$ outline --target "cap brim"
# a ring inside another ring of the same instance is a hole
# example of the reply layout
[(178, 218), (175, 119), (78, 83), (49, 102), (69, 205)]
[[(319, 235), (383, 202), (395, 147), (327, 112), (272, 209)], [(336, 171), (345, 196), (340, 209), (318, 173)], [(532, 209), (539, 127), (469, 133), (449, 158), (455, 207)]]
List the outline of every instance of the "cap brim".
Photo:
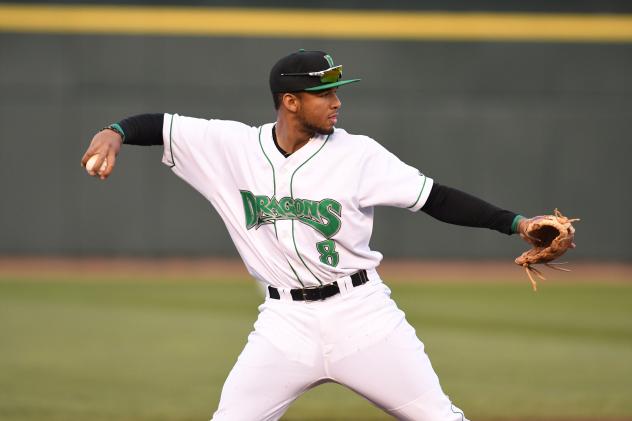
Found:
[(348, 80), (343, 80), (313, 87), (304, 89), (306, 91), (319, 91), (333, 88), (351, 83), (360, 81), (362, 79), (352, 79)]

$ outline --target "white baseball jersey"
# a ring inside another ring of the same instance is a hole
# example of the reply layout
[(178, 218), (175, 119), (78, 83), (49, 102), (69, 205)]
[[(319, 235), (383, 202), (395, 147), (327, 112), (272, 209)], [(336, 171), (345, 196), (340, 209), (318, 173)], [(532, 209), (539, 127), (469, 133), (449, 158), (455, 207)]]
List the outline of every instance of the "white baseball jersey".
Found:
[(225, 222), (231, 237), (250, 274), (261, 282), (280, 288), (298, 288), (330, 283), (342, 276), (349, 275), (361, 269), (372, 270), (381, 262), (382, 254), (369, 248), (373, 224), (373, 207), (381, 205), (398, 207), (417, 211), (426, 203), (434, 181), (416, 169), (404, 163), (371, 138), (348, 133), (340, 128), (330, 135), (318, 135), (286, 159), (276, 147), (272, 135), (273, 124), (251, 127), (235, 121), (208, 120), (165, 114), (163, 131), (164, 143), (163, 162), (210, 201)]
[[(273, 124), (254, 127), (231, 121), (197, 119), (165, 114), (163, 130), (164, 146), (163, 162), (210, 201), (223, 219), (233, 240), (251, 275), (263, 283), (276, 287), (281, 293), (278, 299), (267, 298), (259, 308), (259, 315), (245, 347), (226, 380), (213, 421), (278, 420), (294, 400), (308, 389), (327, 381), (335, 381), (352, 389), (400, 420), (421, 421), (468, 421), (444, 393), (420, 341), (374, 269), (383, 257), (369, 248), (374, 206), (383, 205), (419, 210), (427, 200), (434, 181), (404, 163), (372, 139), (337, 129), (330, 135), (320, 135), (286, 158), (275, 145), (272, 135)], [(337, 281), (340, 293), (323, 301), (293, 302), (282, 290), (320, 285)], [(359, 287), (349, 287), (350, 275), (361, 269), (367, 270), (369, 281)]]

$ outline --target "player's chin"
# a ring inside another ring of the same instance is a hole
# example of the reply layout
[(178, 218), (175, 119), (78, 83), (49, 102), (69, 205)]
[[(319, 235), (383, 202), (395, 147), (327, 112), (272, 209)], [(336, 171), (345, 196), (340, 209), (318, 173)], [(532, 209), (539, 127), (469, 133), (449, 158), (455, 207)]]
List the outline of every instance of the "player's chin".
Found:
[(305, 121), (302, 126), (307, 130), (320, 135), (329, 135), (333, 134), (334, 130), (334, 126), (333, 122), (329, 121), (320, 124), (310, 123)]
[(334, 128), (333, 126), (331, 127), (321, 131), (320, 133), (326, 135), (330, 135), (334, 133)]
[(317, 131), (321, 134), (325, 135), (329, 135), (333, 134), (334, 130), (334, 125), (332, 124), (327, 124), (320, 127), (319, 127)]

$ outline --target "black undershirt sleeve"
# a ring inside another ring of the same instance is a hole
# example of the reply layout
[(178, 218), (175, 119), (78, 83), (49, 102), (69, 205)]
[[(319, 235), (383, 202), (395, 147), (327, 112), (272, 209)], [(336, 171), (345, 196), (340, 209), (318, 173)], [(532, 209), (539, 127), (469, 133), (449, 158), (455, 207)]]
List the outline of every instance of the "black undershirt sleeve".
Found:
[(118, 122), (125, 135), (124, 140), (124, 144), (140, 145), (147, 146), (163, 144), (163, 136), (162, 134), (164, 118), (164, 114), (160, 113), (153, 113), (151, 114), (142, 114), (128, 117)]
[(489, 228), (509, 235), (513, 233), (512, 226), (517, 215), (510, 211), (501, 209), (491, 204), (471, 195), (456, 189), (434, 183), (429, 196), (425, 204), (420, 210), (433, 217), (443, 222), (463, 226)]

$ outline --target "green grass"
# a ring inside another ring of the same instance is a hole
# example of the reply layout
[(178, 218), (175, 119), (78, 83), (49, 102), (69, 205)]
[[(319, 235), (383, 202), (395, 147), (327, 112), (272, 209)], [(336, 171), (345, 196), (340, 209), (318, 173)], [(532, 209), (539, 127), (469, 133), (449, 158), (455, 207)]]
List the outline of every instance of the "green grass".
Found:
[[(208, 420), (216, 406), (223, 381), (239, 353), (254, 322), (261, 297), (252, 281), (214, 282), (163, 280), (92, 281), (49, 279), (0, 279), (0, 420)], [(411, 284), (390, 282), (394, 297), (405, 311), (424, 343), (445, 390), (471, 419), (512, 419), (632, 418), (632, 284), (544, 284), (538, 293), (532, 293), (527, 285), (508, 284), (440, 283)], [(338, 385), (324, 385), (307, 393), (292, 405), (284, 420), (346, 419), (379, 420), (390, 419), (362, 398)]]

